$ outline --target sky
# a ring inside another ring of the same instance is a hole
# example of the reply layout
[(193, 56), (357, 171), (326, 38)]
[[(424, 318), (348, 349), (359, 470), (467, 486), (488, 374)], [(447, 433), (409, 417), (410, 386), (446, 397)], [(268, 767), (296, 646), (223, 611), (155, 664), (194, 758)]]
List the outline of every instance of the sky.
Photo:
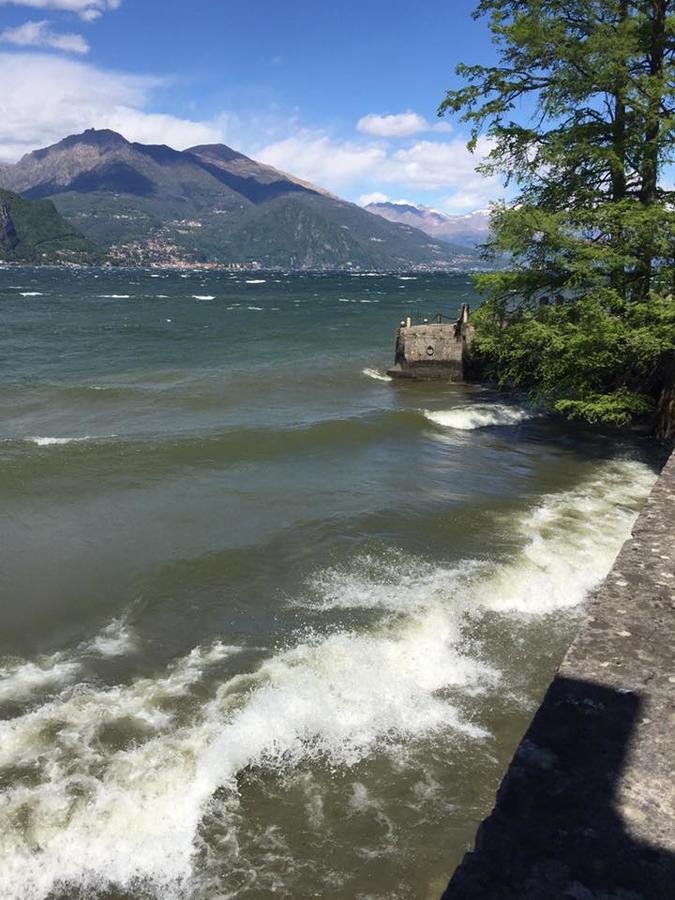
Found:
[(467, 126), (456, 119), (437, 118), (436, 110), (448, 88), (459, 85), (454, 70), (458, 62), (492, 62), (494, 55), (485, 21), (471, 18), (477, 0), (310, 0), (43, 0), (0, 0), (0, 160), (7, 162), (89, 127), (112, 128), (133, 141), (168, 144), (180, 150), (196, 144), (223, 142), (241, 152), (317, 184), (351, 201), (406, 200), (451, 213), (467, 213), (503, 196), (502, 184), (474, 172), (487, 147), (482, 141), (473, 155), (466, 150)]

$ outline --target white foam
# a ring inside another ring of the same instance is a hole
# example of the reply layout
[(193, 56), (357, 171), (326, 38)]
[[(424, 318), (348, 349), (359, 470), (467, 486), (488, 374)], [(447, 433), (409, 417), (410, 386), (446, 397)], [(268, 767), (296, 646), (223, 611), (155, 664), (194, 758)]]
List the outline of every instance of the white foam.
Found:
[(389, 382), (393, 380), (392, 377), (377, 370), (373, 368), (366, 368), (362, 370), (362, 374), (375, 380), (385, 382)]
[(64, 445), (77, 440), (85, 440), (88, 438), (68, 438), (46, 437), (33, 437), (28, 439), (40, 447), (56, 445)]
[(443, 427), (461, 430), (472, 430), (491, 426), (516, 425), (535, 417), (539, 414), (534, 410), (512, 405), (496, 404), (478, 404), (446, 410), (435, 411), (423, 410), (424, 416), (429, 420)]
[(628, 538), (636, 513), (651, 487), (655, 476), (649, 468), (641, 464), (624, 461), (607, 464), (598, 476), (576, 489), (545, 498), (535, 509), (514, 523), (524, 542), (523, 550), (512, 565), (498, 568), (491, 576), (486, 586), (483, 601), (484, 605), (494, 610), (533, 614), (543, 614), (579, 604), (607, 573), (624, 540)]
[(362, 556), (350, 562), (349, 567), (330, 567), (316, 575), (310, 582), (311, 594), (301, 601), (324, 610), (340, 608), (359, 609), (376, 609), (408, 614), (418, 613), (430, 606), (452, 604), (456, 609), (460, 590), (463, 598), (467, 599), (466, 588), (474, 574), (481, 569), (480, 564), (470, 561), (456, 567), (442, 567), (431, 565), (392, 550), (384, 557)]
[(468, 560), (455, 567), (434, 566), (393, 552), (384, 559), (363, 555), (348, 567), (328, 568), (313, 579), (310, 594), (302, 601), (322, 609), (348, 608), (381, 610), (400, 613), (423, 610), (431, 604), (443, 608), (450, 606), (457, 612), (483, 610), (538, 615), (579, 605), (608, 571), (654, 481), (654, 473), (646, 466), (637, 462), (621, 461), (606, 464), (598, 475), (576, 489), (546, 496), (532, 509), (515, 518), (510, 517), (503, 525), (520, 538), (521, 548), (511, 561), (503, 562)]
[(98, 296), (103, 299), (130, 299), (130, 295), (126, 294), (103, 294)]
[(45, 295), (41, 292), (35, 291), (25, 291), (20, 293), (20, 296), (25, 297), (34, 297), (43, 296)]
[[(40, 447), (68, 445), (66, 444), (77, 442), (83, 442), (95, 439), (94, 436), (87, 435), (76, 437), (62, 437), (38, 436), (25, 438)], [(106, 388), (97, 388), (93, 388), (99, 390), (103, 390)], [(115, 437), (115, 435), (110, 435), (107, 437)]]
[[(81, 688), (9, 722), (0, 722), (0, 765), (29, 766), (42, 773), (42, 780), (9, 788), (0, 797), (0, 894), (7, 898), (44, 898), (60, 883), (77, 885), (80, 890), (114, 884), (131, 891), (138, 878), (151, 880), (159, 896), (168, 896), (189, 878), (200, 822), (207, 804), (219, 786), (234, 787), (235, 774), (248, 765), (289, 766), (302, 759), (321, 757), (336, 763), (352, 763), (371, 752), (384, 741), (440, 729), (457, 729), (478, 740), (484, 732), (461, 719), (454, 707), (437, 694), (443, 688), (492, 678), (490, 670), (453, 649), (457, 624), (447, 615), (438, 614), (391, 625), (371, 634), (348, 632), (312, 638), (269, 658), (254, 675), (240, 675), (223, 684), (189, 724), (179, 724), (171, 699), (185, 697), (206, 667), (229, 648), (196, 649), (164, 677), (108, 689)], [(109, 748), (99, 738), (102, 729), (121, 721), (137, 735), (135, 742), (121, 749)], [(30, 811), (29, 834), (17, 826), (19, 810)]]
[(256, 306), (248, 306), (247, 309), (253, 311), (263, 311), (263, 308)]
[(137, 649), (137, 639), (129, 625), (119, 619), (115, 619), (104, 627), (92, 641), (84, 645), (84, 650), (105, 657), (112, 657), (121, 656), (133, 652)]
[(247, 284), (262, 284), (266, 283), (266, 279), (248, 279), (244, 282)]
[(0, 667), (0, 703), (9, 702), (24, 702), (36, 694), (57, 688), (73, 680), (79, 671), (80, 667), (78, 662), (67, 658), (60, 654), (55, 654), (36, 661), (18, 661), (6, 663)]
[(201, 301), (205, 301), (214, 300), (216, 296), (212, 295), (192, 295), (193, 299), (196, 299)]

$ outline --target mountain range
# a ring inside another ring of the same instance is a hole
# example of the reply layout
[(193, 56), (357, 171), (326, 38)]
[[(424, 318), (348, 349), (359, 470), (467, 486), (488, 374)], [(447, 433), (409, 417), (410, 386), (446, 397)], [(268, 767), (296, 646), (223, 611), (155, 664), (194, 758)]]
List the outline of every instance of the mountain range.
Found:
[(403, 201), (387, 201), (368, 204), (365, 209), (390, 221), (411, 226), (419, 229), (437, 240), (473, 248), (485, 242), (489, 232), (490, 211), (485, 209), (461, 215), (449, 215), (428, 207), (413, 204)]
[(436, 239), (408, 222), (391, 221), (337, 197), (318, 187), (256, 161), (222, 144), (198, 146), (179, 152), (167, 146), (132, 143), (114, 131), (91, 129), (26, 155), (17, 164), (0, 166), (0, 186), (30, 199), (50, 199), (69, 226), (99, 247), (112, 262), (154, 264), (208, 262), (239, 266), (314, 269), (348, 268), (390, 270), (413, 268), (463, 268), (477, 263), (477, 256), (469, 245)]

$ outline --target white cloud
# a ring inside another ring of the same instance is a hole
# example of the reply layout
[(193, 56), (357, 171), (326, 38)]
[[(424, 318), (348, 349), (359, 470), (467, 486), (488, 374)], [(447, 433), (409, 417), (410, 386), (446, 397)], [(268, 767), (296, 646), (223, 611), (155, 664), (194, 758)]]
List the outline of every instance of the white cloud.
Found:
[(442, 207), (442, 211), (449, 214), (456, 214), (463, 213), (467, 210), (474, 211), (484, 211), (489, 208), (488, 205), (492, 200), (496, 199), (499, 194), (498, 190), (487, 192), (478, 190), (468, 191), (459, 191), (442, 199), (439, 205)]
[(146, 111), (155, 90), (165, 83), (160, 79), (101, 69), (80, 61), (38, 53), (0, 53), (0, 159), (13, 161), (24, 153), (57, 141), (65, 136), (91, 127), (112, 128), (131, 140), (170, 144), (178, 149), (199, 143), (221, 141), (224, 137), (225, 118), (212, 122), (202, 122)]
[(36, 9), (50, 9), (61, 10), (76, 13), (85, 21), (92, 21), (101, 16), (104, 12), (117, 9), (121, 4), (121, 0), (0, 0), (0, 5), (13, 5), (24, 6)]
[(368, 176), (375, 169), (386, 162), (386, 150), (378, 145), (361, 145), (349, 142), (333, 143), (324, 133), (302, 130), (293, 136), (269, 145), (256, 153), (256, 158), (263, 162), (286, 171), (322, 186), (338, 190)]
[(475, 172), (476, 165), (487, 155), (491, 147), (489, 140), (483, 138), (478, 141), (475, 153), (467, 151), (465, 139), (456, 138), (451, 141), (418, 141), (410, 147), (398, 150), (390, 156), (385, 174), (386, 179), (428, 190), (436, 190), (448, 187), (464, 190), (471, 190), (484, 185), (489, 180)]
[(382, 203), (391, 202), (390, 197), (386, 194), (379, 192), (371, 192), (363, 195), (359, 197), (358, 202), (359, 205), (364, 206), (375, 203)]
[(376, 137), (408, 137), (415, 134), (432, 131), (443, 132), (451, 132), (451, 126), (445, 122), (440, 122), (434, 125), (430, 124), (424, 117), (409, 110), (403, 113), (382, 115), (378, 114), (369, 114), (361, 118), (357, 124), (357, 129), (361, 132)]
[(410, 111), (404, 113), (384, 115), (370, 114), (363, 117), (357, 122), (357, 128), (360, 132), (377, 137), (404, 137), (429, 130), (429, 125), (425, 118), (418, 114)]
[(324, 133), (305, 130), (291, 138), (271, 144), (254, 154), (257, 158), (336, 192), (372, 185), (372, 189), (362, 195), (359, 202), (367, 202), (364, 198), (389, 197), (382, 187), (395, 184), (398, 194), (424, 192), (452, 191), (445, 203), (446, 208), (461, 211), (482, 206), (502, 193), (501, 185), (497, 178), (487, 178), (475, 172), (475, 167), (490, 150), (490, 142), (484, 139), (480, 140), (473, 155), (467, 150), (465, 140), (458, 137), (450, 141), (418, 141), (408, 147), (392, 150), (386, 143), (335, 142)]
[(387, 194), (380, 192), (375, 192), (362, 195), (357, 201), (359, 205), (366, 206), (373, 203), (388, 203), (393, 205), (410, 206), (419, 206), (420, 204), (416, 201), (407, 198), (393, 199)]
[(17, 27), (6, 29), (0, 33), (0, 42), (7, 43), (22, 47), (45, 47), (80, 54), (86, 54), (89, 50), (89, 44), (81, 35), (70, 33), (59, 33), (51, 31), (48, 21), (29, 21)]
[(107, 70), (80, 60), (36, 52), (0, 53), (0, 160), (13, 161), (25, 153), (91, 127), (114, 129), (129, 139), (145, 143), (165, 143), (178, 149), (201, 143), (225, 142), (253, 157), (341, 195), (362, 197), (360, 203), (383, 201), (390, 197), (410, 196), (423, 203), (459, 213), (483, 206), (503, 193), (499, 181), (478, 175), (474, 167), (489, 150), (489, 142), (479, 141), (476, 154), (469, 154), (462, 138), (406, 141), (404, 145), (362, 136), (351, 140), (336, 140), (323, 130), (300, 128), (295, 114), (286, 117), (277, 110), (260, 111), (247, 118), (226, 111), (211, 119), (201, 121), (157, 112), (158, 93), (170, 85), (166, 79)]

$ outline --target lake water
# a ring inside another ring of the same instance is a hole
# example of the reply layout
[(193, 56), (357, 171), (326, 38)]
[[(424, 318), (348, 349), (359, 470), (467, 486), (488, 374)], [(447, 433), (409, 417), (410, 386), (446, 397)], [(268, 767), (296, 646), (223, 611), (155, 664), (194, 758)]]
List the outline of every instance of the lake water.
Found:
[(0, 892), (3, 898), (302, 898), (436, 900), (489, 808), (504, 769), (576, 627), (586, 594), (606, 573), (655, 477), (655, 460), (646, 445), (558, 423), (477, 386), (391, 382), (383, 378), (401, 317), (454, 313), (474, 295), (467, 275), (384, 276), (72, 271), (4, 268), (0, 273)]

